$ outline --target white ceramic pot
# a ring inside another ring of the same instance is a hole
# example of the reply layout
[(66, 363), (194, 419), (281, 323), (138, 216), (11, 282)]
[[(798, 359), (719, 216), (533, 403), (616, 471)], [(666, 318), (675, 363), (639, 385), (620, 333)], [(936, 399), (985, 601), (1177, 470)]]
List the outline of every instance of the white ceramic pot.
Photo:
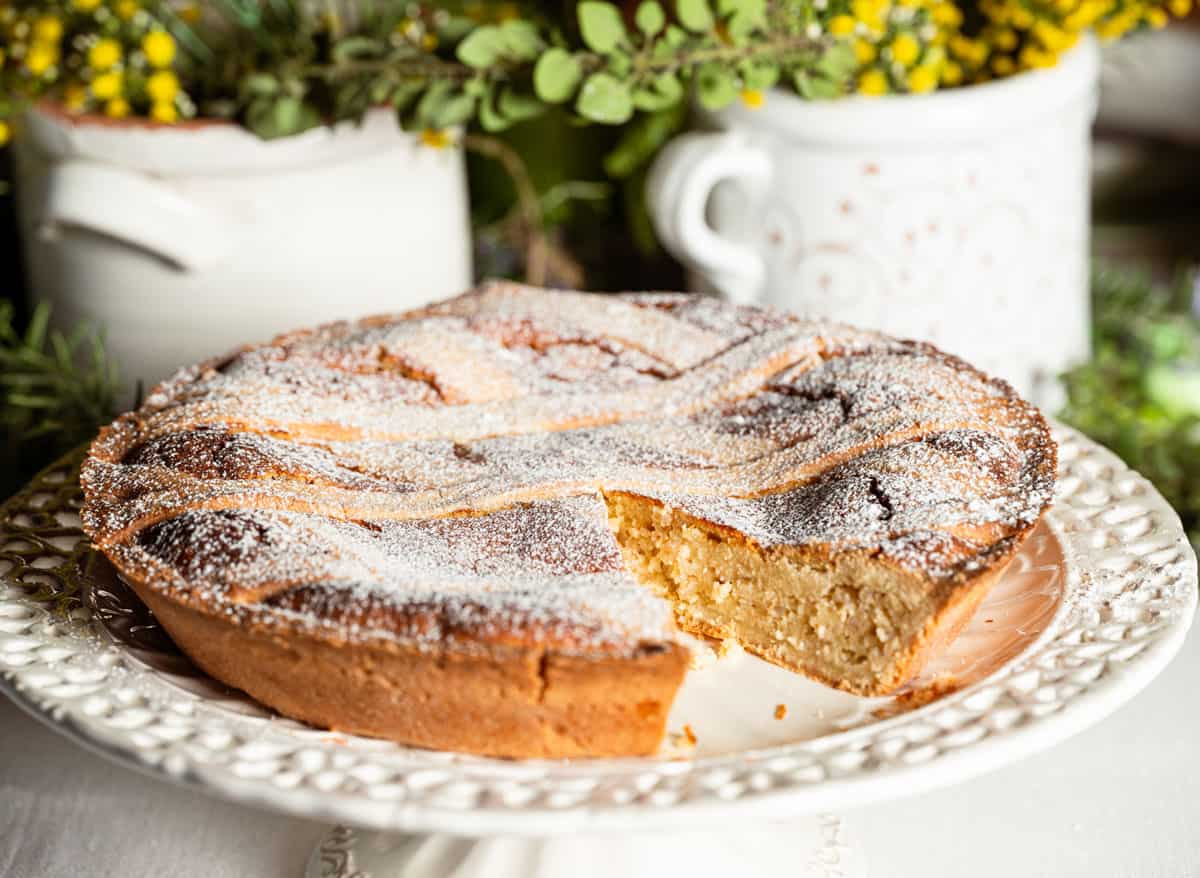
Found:
[(650, 176), (649, 199), (656, 226), (664, 245), (693, 270), (695, 288), (715, 290), (739, 302), (760, 302), (931, 341), (1010, 381), (1034, 400), (1052, 407), (1057, 401), (1057, 373), (1087, 355), (1089, 344), (1089, 134), (1097, 102), (1098, 51), (1090, 39), (1068, 54), (1058, 67), (992, 83), (927, 95), (807, 102), (778, 90), (759, 111), (740, 105), (700, 117), (701, 131), (683, 135), (663, 150)]
[(179, 366), (291, 328), (371, 313), (408, 309), (463, 290), (471, 281), (471, 242), (464, 164), (460, 150), (432, 150), (399, 129), (392, 113), (370, 113), (362, 126), (343, 124), (268, 143), (231, 124), (207, 123), (169, 127), (69, 117), (44, 108), (29, 113), (17, 156), (19, 209), (33, 293), (53, 303), (55, 320), (66, 327), (85, 317), (104, 326), (128, 391), (138, 379), (149, 385)]

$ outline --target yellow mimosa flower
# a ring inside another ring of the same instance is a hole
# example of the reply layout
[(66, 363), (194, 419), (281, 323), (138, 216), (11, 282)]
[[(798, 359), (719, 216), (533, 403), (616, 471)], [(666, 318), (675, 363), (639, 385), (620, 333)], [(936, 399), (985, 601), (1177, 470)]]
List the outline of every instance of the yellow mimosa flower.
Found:
[(453, 138), (451, 134), (444, 129), (427, 129), (422, 130), (420, 137), (420, 141), (422, 145), (437, 149), (443, 149), (453, 145)]
[(878, 52), (874, 44), (866, 40), (859, 39), (854, 43), (854, 50), (856, 58), (861, 65), (866, 65), (871, 63), (876, 60)]
[(122, 73), (115, 71), (109, 71), (96, 76), (91, 83), (91, 93), (100, 100), (109, 100), (120, 95), (124, 85)]
[(160, 68), (170, 67), (175, 57), (177, 49), (175, 40), (168, 32), (160, 30), (154, 30), (145, 36), (142, 42), (142, 50), (147, 60), (153, 67)]
[(115, 119), (121, 119), (128, 116), (131, 109), (129, 103), (123, 98), (118, 97), (108, 101), (105, 107), (105, 112), (108, 117)]
[(59, 61), (59, 52), (57, 47), (53, 45), (39, 42), (32, 45), (25, 56), (24, 65), (29, 72), (35, 76), (42, 76)]
[(1028, 30), (1034, 23), (1034, 16), (1026, 9), (1022, 7), (1017, 7), (1012, 12), (1010, 18), (1010, 22), (1013, 27), (1022, 30)]
[(1027, 69), (1037, 69), (1046, 66), (1046, 59), (1053, 56), (1044, 50), (1039, 49), (1031, 45), (1027, 45), (1021, 49), (1018, 58), (1021, 67)]
[(61, 20), (53, 15), (43, 15), (36, 19), (33, 25), (33, 35), (35, 41), (45, 43), (58, 43), (63, 37), (63, 25)]
[(140, 7), (137, 0), (118, 0), (114, 7), (117, 15), (121, 20), (128, 21), (136, 14)]
[(1002, 24), (1007, 22), (1009, 18), (1009, 9), (991, 0), (982, 0), (979, 4), (980, 11), (991, 21)]
[(1019, 45), (1019, 38), (1016, 32), (1010, 28), (1003, 28), (996, 31), (992, 36), (992, 43), (999, 49), (1006, 51), (1012, 51)]
[(105, 71), (116, 65), (122, 59), (122, 51), (121, 46), (116, 40), (109, 38), (103, 38), (96, 42), (89, 50), (87, 55), (88, 63), (95, 71)]
[(180, 90), (179, 80), (172, 71), (158, 71), (149, 77), (146, 83), (146, 93), (154, 103), (171, 104), (178, 95)]
[(1053, 51), (1062, 51), (1066, 49), (1070, 40), (1070, 35), (1065, 31), (1045, 21), (1038, 21), (1033, 28), (1033, 34), (1044, 48)]
[(172, 124), (178, 120), (178, 112), (173, 103), (157, 101), (151, 105), (150, 116), (152, 119), (161, 123)]
[(938, 74), (930, 65), (922, 65), (913, 69), (909, 75), (908, 83), (910, 91), (918, 94), (932, 91), (938, 84)]
[(1116, 39), (1135, 27), (1138, 23), (1137, 9), (1128, 9), (1102, 23), (1096, 29), (1098, 35), (1103, 39), (1107, 40)]
[(903, 33), (897, 36), (891, 44), (892, 59), (907, 67), (913, 64), (919, 56), (921, 51), (920, 45), (914, 37), (909, 34)]
[(844, 36), (853, 33), (856, 27), (857, 23), (853, 16), (842, 14), (833, 17), (828, 24), (828, 32), (836, 36)]
[(949, 46), (951, 53), (957, 58), (972, 65), (978, 66), (985, 62), (989, 53), (989, 48), (983, 41), (975, 40), (958, 34), (950, 40)]
[(942, 2), (935, 5), (931, 11), (931, 17), (935, 24), (945, 27), (954, 28), (962, 24), (962, 12), (952, 3), (946, 2)]
[(1081, 8), (1064, 17), (1062, 21), (1063, 27), (1071, 31), (1080, 31), (1085, 29), (1091, 25), (1092, 21), (1088, 11)]
[(853, 17), (864, 24), (872, 31), (881, 32), (885, 29), (885, 13), (887, 9), (887, 4), (878, 0), (851, 0), (851, 10)]
[(72, 0), (71, 5), (77, 10), (84, 12), (94, 12), (101, 4), (101, 0)]
[(957, 62), (949, 61), (943, 67), (941, 73), (941, 79), (943, 84), (953, 87), (960, 84), (963, 80), (963, 71), (961, 66)]
[(9, 140), (11, 136), (11, 130), (9, 124), (5, 121), (0, 120), (0, 146), (5, 145)]
[(1180, 18), (1187, 16), (1191, 12), (1193, 5), (1193, 0), (1168, 0), (1167, 7), (1171, 14)]
[(870, 69), (860, 75), (858, 83), (858, 90), (860, 94), (871, 96), (880, 96), (889, 92), (889, 83), (886, 75), (880, 69)]
[(765, 102), (765, 95), (761, 90), (755, 89), (743, 89), (740, 94), (741, 100), (748, 108), (757, 110), (763, 106)]
[(1016, 70), (1016, 65), (1012, 58), (1006, 55), (998, 55), (991, 59), (991, 70), (998, 76), (1007, 76), (1013, 74)]

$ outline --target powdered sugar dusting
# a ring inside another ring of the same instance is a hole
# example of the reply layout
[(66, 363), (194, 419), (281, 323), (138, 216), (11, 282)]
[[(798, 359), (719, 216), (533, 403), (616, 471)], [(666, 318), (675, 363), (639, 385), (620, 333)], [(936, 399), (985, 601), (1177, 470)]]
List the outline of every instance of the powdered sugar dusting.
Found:
[(308, 514), (257, 510), (192, 510), (138, 532), (137, 548), (181, 574), (180, 592), (202, 591), (201, 598), (219, 597), (235, 604), (257, 603), (284, 595), (298, 587), (310, 587), (302, 604), (285, 597), (276, 603), (293, 608), (323, 602), (330, 611), (337, 605), (336, 593), (395, 610), (438, 605), (437, 626), (429, 628), (427, 613), (418, 613), (411, 634), (436, 641), (447, 627), (461, 627), (489, 615), (494, 625), (514, 616), (543, 626), (575, 618), (602, 595), (606, 612), (593, 611), (605, 624), (588, 626), (588, 635), (596, 640), (661, 639), (669, 634), (669, 611), (628, 576), (608, 527), (606, 507), (597, 497), (575, 497), (508, 508), (488, 515), (379, 523), (341, 520)]
[(433, 644), (452, 633), (497, 641), (517, 630), (561, 649), (634, 648), (671, 637), (670, 609), (629, 577), (606, 521), (605, 491), (647, 496), (709, 522), (737, 530), (763, 547), (820, 546), (833, 551), (868, 550), (934, 579), (969, 573), (991, 549), (1036, 520), (1052, 495), (1053, 452), (1043, 420), (1008, 389), (928, 347), (854, 329), (678, 294), (594, 296), (494, 284), (423, 311), (288, 334), (270, 344), (181, 372), (99, 438), (83, 474), (87, 531), (125, 572), (156, 570), (155, 580), (185, 599), (361, 637), (382, 636)]

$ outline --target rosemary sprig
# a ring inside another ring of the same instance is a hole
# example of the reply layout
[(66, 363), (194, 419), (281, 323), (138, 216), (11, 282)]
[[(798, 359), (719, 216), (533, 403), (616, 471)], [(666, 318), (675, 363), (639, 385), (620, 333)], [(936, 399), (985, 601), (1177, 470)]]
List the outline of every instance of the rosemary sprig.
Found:
[(0, 497), (8, 496), (44, 464), (94, 436), (99, 426), (113, 418), (118, 381), (116, 365), (106, 352), (101, 332), (84, 323), (67, 333), (50, 327), (51, 308), (45, 303), (37, 305), (23, 335), (16, 328), (13, 304), (0, 300), (0, 430), (3, 434)]

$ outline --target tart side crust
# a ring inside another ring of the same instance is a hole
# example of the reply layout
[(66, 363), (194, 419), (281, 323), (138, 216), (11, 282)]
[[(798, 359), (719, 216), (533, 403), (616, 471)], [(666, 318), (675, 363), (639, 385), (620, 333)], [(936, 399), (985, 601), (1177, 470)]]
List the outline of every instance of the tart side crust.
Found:
[(395, 642), (347, 643), (302, 632), (282, 633), (240, 623), (176, 603), (151, 588), (132, 580), (130, 584), (178, 645), (202, 670), (283, 714), (331, 730), (395, 740), (416, 746), (501, 757), (556, 758), (653, 754), (660, 745), (670, 707), (688, 666), (688, 651), (677, 644), (652, 645), (629, 657), (587, 657), (558, 654), (535, 648), (456, 650), (452, 644), (437, 652), (422, 651)]

